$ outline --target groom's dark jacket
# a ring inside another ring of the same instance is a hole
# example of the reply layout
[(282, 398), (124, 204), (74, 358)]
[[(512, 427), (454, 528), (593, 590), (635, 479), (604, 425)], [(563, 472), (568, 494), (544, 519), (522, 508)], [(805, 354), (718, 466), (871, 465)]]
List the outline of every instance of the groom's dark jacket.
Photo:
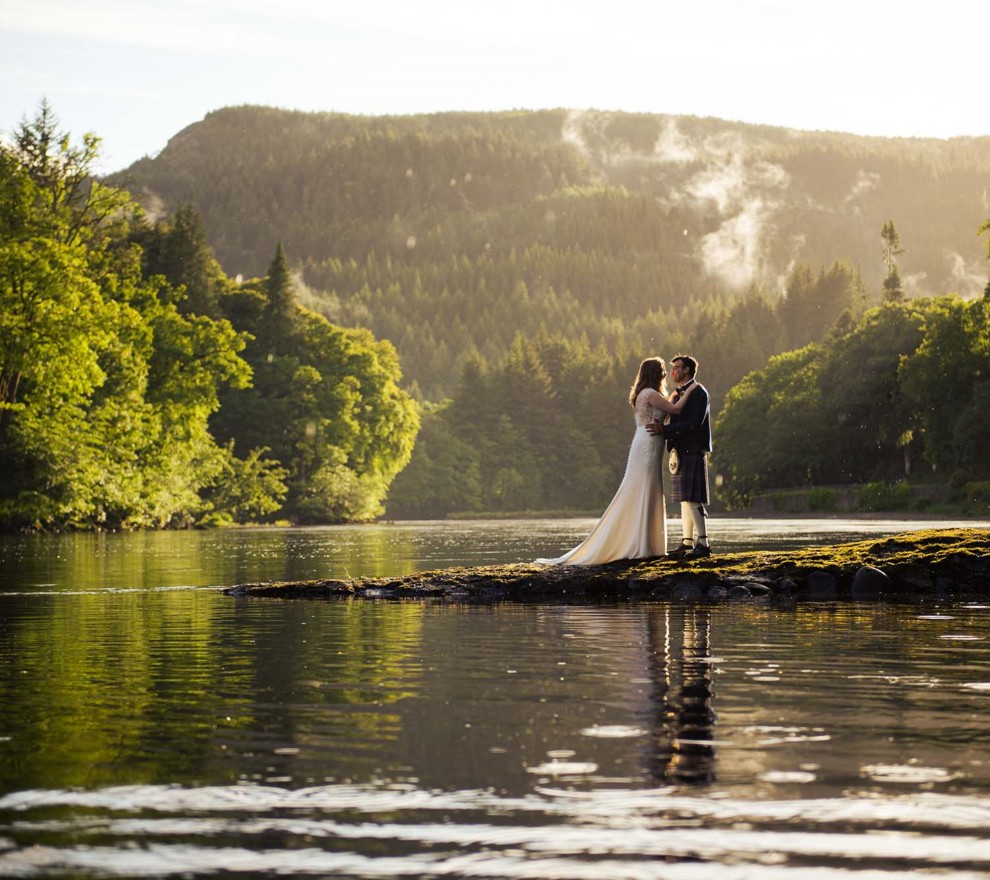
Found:
[(671, 415), (669, 422), (663, 426), (663, 433), (668, 450), (676, 449), (680, 455), (687, 454), (701, 454), (712, 450), (712, 440), (710, 424), (710, 401), (708, 391), (698, 383), (694, 383), (695, 387), (688, 398), (682, 411)]

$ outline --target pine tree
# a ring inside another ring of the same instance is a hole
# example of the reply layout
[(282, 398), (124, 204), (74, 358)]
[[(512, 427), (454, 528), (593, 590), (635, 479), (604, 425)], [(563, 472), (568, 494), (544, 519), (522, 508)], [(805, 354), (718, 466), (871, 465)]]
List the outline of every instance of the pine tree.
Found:
[[(980, 226), (977, 234), (981, 236), (985, 233), (990, 232), (990, 218)], [(984, 298), (990, 300), (990, 281), (988, 281), (984, 291)], [(987, 257), (990, 261), (990, 236), (988, 236), (987, 243)]]
[(226, 276), (214, 257), (201, 219), (190, 202), (179, 206), (173, 217), (159, 223), (152, 229), (141, 229), (132, 236), (142, 246), (142, 266), (145, 276), (162, 275), (172, 287), (180, 291), (177, 300), (178, 310), (184, 314), (204, 315), (213, 318), (221, 317), (220, 296), (227, 286)]
[(258, 329), (259, 342), (271, 352), (289, 353), (291, 349), (291, 339), (295, 332), (297, 324), (297, 308), (291, 271), (283, 246), (279, 243), (267, 273), (264, 286), (267, 299), (262, 315), (261, 325)]
[(901, 285), (901, 277), (896, 262), (896, 257), (904, 253), (900, 246), (899, 235), (892, 220), (888, 220), (883, 226), (881, 235), (884, 242), (883, 255), (883, 261), (887, 268), (887, 275), (883, 283), (885, 302), (897, 302), (904, 300), (904, 292)]

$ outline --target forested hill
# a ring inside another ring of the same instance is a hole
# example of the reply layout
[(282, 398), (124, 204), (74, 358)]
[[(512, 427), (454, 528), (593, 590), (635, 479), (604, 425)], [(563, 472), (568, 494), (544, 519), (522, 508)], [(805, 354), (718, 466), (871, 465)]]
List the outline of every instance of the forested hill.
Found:
[[(986, 284), (985, 255), (976, 231), (989, 213), (990, 137), (937, 140), (867, 138), (828, 132), (813, 133), (682, 116), (564, 111), (438, 114), (402, 117), (363, 117), (241, 107), (219, 110), (174, 136), (163, 151), (116, 176), (154, 213), (169, 213), (190, 202), (202, 219), (216, 256), (229, 275), (262, 275), (279, 241), (302, 280), (301, 299), (340, 325), (365, 327), (394, 342), (402, 360), (404, 376), (432, 400), (452, 391), (472, 348), (486, 361), (501, 362), (517, 333), (532, 338), (541, 330), (613, 349), (670, 355), (681, 346), (702, 346), (699, 330), (740, 295), (764, 290), (772, 300), (783, 291), (795, 263), (818, 269), (844, 259), (860, 270), (867, 294), (878, 301), (883, 277), (881, 228), (893, 219), (904, 251), (897, 260), (908, 296), (952, 292), (975, 296)], [(748, 342), (744, 331), (731, 344), (770, 346), (772, 351), (738, 351), (740, 366), (761, 363), (781, 342)], [(726, 368), (719, 394), (741, 377)]]

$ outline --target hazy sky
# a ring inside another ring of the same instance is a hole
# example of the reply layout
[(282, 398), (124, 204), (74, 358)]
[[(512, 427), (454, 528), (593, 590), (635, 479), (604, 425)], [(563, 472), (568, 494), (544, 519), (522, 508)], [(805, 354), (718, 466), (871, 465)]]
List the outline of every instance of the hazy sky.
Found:
[(913, 5), (885, 0), (606, 0), (75, 0), (0, 0), (0, 133), (10, 133), (46, 96), (65, 128), (77, 136), (92, 130), (104, 139), (102, 171), (117, 170), (164, 147), (170, 137), (216, 108), (247, 103), (295, 109), (370, 114), (561, 107), (699, 115), (808, 129), (827, 129), (870, 135), (943, 137), (990, 134), (990, 106), (985, 99), (987, 0), (951, 0)]

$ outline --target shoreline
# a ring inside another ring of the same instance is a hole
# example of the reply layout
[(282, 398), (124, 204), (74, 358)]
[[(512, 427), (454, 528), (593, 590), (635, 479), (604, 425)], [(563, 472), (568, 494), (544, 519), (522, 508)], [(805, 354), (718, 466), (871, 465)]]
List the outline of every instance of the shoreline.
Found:
[[(981, 514), (961, 513), (929, 512), (921, 510), (880, 510), (876, 511), (806, 510), (797, 511), (789, 510), (774, 511), (762, 510), (712, 510), (709, 506), (708, 515), (711, 519), (827, 519), (912, 521), (933, 522), (990, 522), (990, 509)], [(468, 520), (533, 519), (598, 519), (602, 511), (544, 510), (517, 510), (500, 512), (451, 513), (441, 517), (384, 517), (373, 522), (456, 522)], [(679, 519), (677, 515), (667, 512), (667, 519)]]
[(522, 563), (425, 571), (403, 576), (241, 584), (224, 590), (224, 594), (238, 598), (420, 600), (480, 604), (506, 602), (572, 604), (642, 601), (720, 602), (753, 600), (800, 601), (938, 600), (961, 597), (984, 600), (990, 597), (990, 529), (960, 528), (927, 530), (798, 550), (762, 551), (721, 554), (687, 562), (664, 557), (621, 560), (598, 566), (545, 565)]
[[(833, 511), (787, 511), (773, 512), (748, 510), (744, 511), (714, 511), (709, 508), (709, 519), (798, 520), (903, 521), (908, 522), (920, 521), (939, 522), (990, 522), (990, 509), (984, 514), (965, 514), (929, 513), (918, 511), (839, 512)], [(396, 518), (386, 517), (375, 522), (382, 523), (504, 520), (571, 519), (597, 519), (602, 512), (545, 511), (521, 512), (453, 514), (439, 518)], [(679, 516), (668, 514), (668, 520), (679, 520)]]

